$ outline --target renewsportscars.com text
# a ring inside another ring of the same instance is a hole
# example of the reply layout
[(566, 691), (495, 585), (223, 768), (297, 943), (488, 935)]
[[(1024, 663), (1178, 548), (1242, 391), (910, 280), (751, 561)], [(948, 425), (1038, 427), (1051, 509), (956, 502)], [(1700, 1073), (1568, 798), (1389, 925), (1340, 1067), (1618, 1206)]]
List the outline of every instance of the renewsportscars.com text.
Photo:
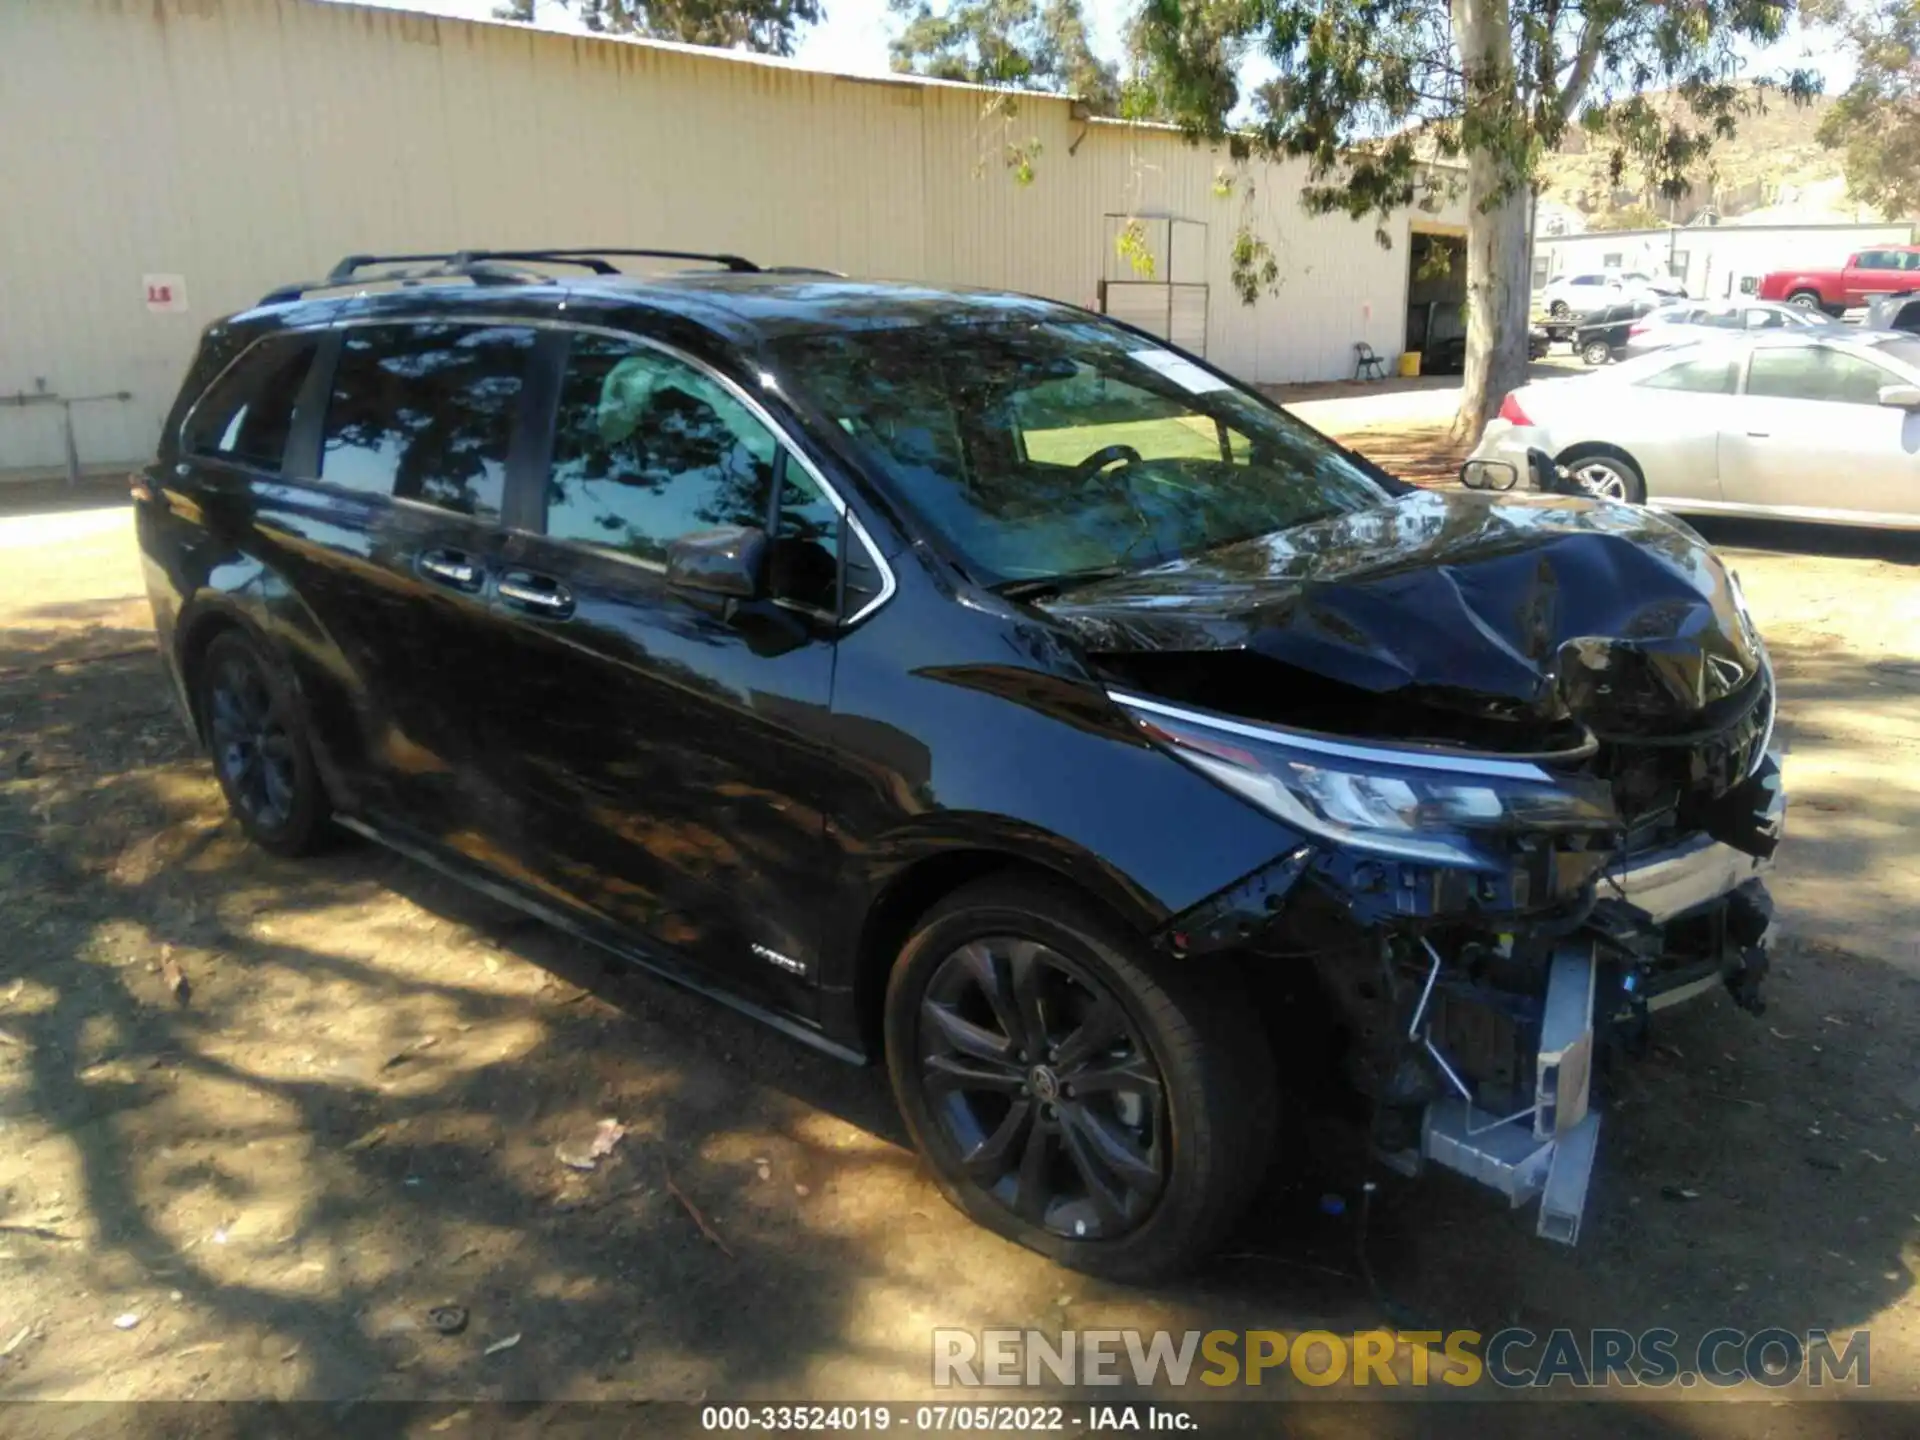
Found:
[(1498, 1387), (1708, 1386), (1871, 1385), (1870, 1332), (1863, 1330), (1832, 1338), (1826, 1330), (1713, 1328), (1689, 1343), (1667, 1328), (1533, 1331), (1515, 1326), (1488, 1334), (1470, 1330), (1336, 1332), (1073, 1330), (1051, 1334), (1033, 1329), (934, 1330), (931, 1379), (936, 1387), (1093, 1386), (1253, 1387), (1291, 1382), (1307, 1385)]

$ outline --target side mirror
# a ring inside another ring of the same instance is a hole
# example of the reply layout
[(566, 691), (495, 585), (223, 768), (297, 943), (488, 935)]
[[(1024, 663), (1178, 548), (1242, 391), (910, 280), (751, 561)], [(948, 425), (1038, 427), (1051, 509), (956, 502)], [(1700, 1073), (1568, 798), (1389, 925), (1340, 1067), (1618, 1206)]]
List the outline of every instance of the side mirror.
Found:
[(1902, 384), (1881, 386), (1878, 393), (1878, 403), (1882, 406), (1912, 410), (1920, 409), (1920, 385)]
[(669, 544), (667, 551), (667, 581), (674, 587), (738, 600), (753, 600), (763, 593), (768, 543), (765, 531), (755, 527), (725, 526), (681, 536)]
[(1512, 490), (1519, 481), (1519, 469), (1510, 462), (1498, 460), (1468, 460), (1461, 468), (1460, 479), (1463, 486), (1470, 489), (1496, 491)]

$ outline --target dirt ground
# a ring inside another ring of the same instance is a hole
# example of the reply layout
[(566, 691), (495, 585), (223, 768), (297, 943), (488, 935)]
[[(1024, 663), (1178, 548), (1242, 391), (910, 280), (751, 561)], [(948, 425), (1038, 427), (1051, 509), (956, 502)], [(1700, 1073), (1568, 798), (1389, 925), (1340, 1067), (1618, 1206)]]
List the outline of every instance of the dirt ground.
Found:
[[(1098, 1285), (1008, 1246), (948, 1210), (905, 1147), (880, 1074), (843, 1066), (652, 979), (604, 970), (596, 953), (379, 849), (351, 843), (316, 861), (284, 863), (243, 844), (162, 688), (125, 508), (55, 510), (34, 501), (0, 527), (0, 1398), (890, 1399), (928, 1394), (932, 1327), (1326, 1329), (1671, 1326), (1688, 1342), (1712, 1327), (1871, 1330), (1873, 1396), (1920, 1398), (1920, 945), (1920, 542), (1756, 526), (1715, 530), (1768, 632), (1780, 671), (1794, 808), (1775, 888), (1787, 933), (1760, 1020), (1715, 996), (1660, 1025), (1651, 1055), (1618, 1075), (1582, 1243), (1563, 1251), (1466, 1182), (1383, 1180), (1366, 1247), (1378, 1288), (1359, 1278), (1354, 1198), (1366, 1171), (1349, 1139), (1296, 1123), (1274, 1182), (1227, 1257), (1184, 1284), (1150, 1292)], [(1689, 1404), (1636, 1423), (1644, 1433), (1720, 1435), (1768, 1408)], [(1416, 1434), (1380, 1405), (1318, 1411), (1319, 1434)], [(609, 1154), (574, 1169), (603, 1118), (625, 1127)], [(1827, 1434), (1841, 1413), (1832, 1419), (1766, 1419), (1773, 1434)], [(439, 1334), (431, 1310), (462, 1306), (464, 1329)], [(1798, 1393), (1745, 1387), (1722, 1395), (1770, 1401)]]

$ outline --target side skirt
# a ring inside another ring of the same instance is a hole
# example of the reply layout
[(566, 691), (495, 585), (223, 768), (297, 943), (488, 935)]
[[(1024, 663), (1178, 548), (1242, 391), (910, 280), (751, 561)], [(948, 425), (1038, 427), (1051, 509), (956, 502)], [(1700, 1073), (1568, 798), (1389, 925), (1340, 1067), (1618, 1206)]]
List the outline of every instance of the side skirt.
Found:
[(630, 942), (611, 938), (597, 927), (531, 897), (480, 870), (449, 859), (401, 837), (378, 829), (356, 817), (335, 813), (334, 823), (462, 884), (608, 952), (658, 978), (752, 1018), (833, 1058), (857, 1065), (867, 1065), (871, 1058), (859, 1050), (840, 1044), (802, 1022), (759, 1005), (689, 974), (685, 967)]

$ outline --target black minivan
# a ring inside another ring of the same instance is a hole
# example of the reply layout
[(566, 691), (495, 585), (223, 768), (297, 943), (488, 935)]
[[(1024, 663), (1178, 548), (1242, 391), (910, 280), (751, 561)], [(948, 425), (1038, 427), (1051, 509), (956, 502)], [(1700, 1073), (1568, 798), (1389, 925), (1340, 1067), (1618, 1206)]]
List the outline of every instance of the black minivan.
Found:
[(1111, 319), (1045, 299), (768, 270), (730, 256), (662, 277), (617, 270), (607, 250), (357, 258), (207, 330), (150, 468), (134, 478), (139, 532), (163, 655), (238, 821), (262, 847), (294, 856), (343, 828), (380, 841), (840, 1057), (885, 1060), (907, 1127), (948, 1196), (974, 1218), (1073, 1267), (1142, 1280), (1191, 1264), (1235, 1222), (1271, 1165), (1280, 1093), (1348, 1096), (1380, 1162), (1410, 1174), (1437, 1163), (1539, 1206), (1542, 1235), (1575, 1239), (1595, 1151), (1605, 1068), (1666, 1004), (1722, 985), (1755, 1010), (1770, 914), (1760, 879), (1782, 822), (1771, 670), (1736, 583), (1691, 529), (1647, 510), (1581, 500), (1420, 490), (1397, 481), (1205, 362)]

